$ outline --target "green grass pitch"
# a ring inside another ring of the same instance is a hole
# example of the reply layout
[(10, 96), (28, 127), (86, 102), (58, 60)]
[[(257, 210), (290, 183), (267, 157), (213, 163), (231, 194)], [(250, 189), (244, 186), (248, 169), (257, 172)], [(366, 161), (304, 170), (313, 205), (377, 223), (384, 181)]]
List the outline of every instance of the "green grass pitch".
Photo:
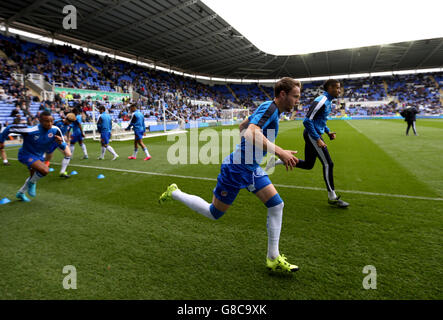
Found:
[[(58, 177), (61, 154), (56, 151), (52, 166), (56, 170), (38, 182), (37, 197), (29, 203), (15, 202), (15, 194), (28, 175), (26, 167), (13, 159), (10, 167), (0, 166), (0, 199), (6, 197), (14, 201), (0, 206), (0, 299), (321, 299), (443, 299), (443, 277), (442, 266), (443, 260), (443, 121), (418, 119), (417, 126), (420, 136), (405, 136), (406, 122), (395, 120), (329, 121), (328, 126), (337, 133), (337, 141), (326, 140), (335, 166), (335, 184), (338, 192), (351, 206), (345, 210), (329, 207), (319, 160), (312, 171), (296, 170), (287, 172), (280, 165), (270, 177), (285, 202), (280, 249), (300, 270), (293, 276), (270, 275), (265, 268), (267, 242), (266, 223), (266, 209), (253, 194), (243, 190), (224, 217), (215, 222), (193, 212), (177, 201), (160, 206), (156, 200), (169, 184), (175, 182), (185, 192), (199, 195), (210, 202), (220, 166), (215, 164), (170, 165), (165, 158), (171, 144), (165, 137), (145, 139), (153, 158), (147, 162), (142, 161), (143, 151), (139, 150), (139, 159), (132, 161), (126, 159), (133, 151), (133, 141), (111, 143), (121, 157), (113, 163), (108, 152), (104, 161), (97, 160), (100, 147), (98, 142), (86, 141), (90, 160), (81, 160), (82, 153), (78, 145), (68, 171), (76, 170), (79, 174), (65, 181)], [(281, 123), (277, 144), (285, 148), (299, 151), (298, 157), (304, 158), (304, 145), (301, 121)], [(65, 265), (74, 265), (77, 271), (77, 290), (65, 290), (62, 285), (65, 275), (62, 271)], [(374, 265), (377, 271), (377, 290), (365, 290), (362, 285), (365, 265)], [(17, 158), (17, 147), (6, 149), (10, 158)], [(97, 179), (98, 174), (104, 174), (106, 179)]]

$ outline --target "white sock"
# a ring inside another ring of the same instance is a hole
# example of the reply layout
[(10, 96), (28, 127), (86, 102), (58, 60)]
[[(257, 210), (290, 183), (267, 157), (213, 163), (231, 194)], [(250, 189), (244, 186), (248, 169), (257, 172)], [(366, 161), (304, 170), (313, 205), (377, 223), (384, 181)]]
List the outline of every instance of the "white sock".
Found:
[(75, 146), (73, 143), (71, 146), (70, 144), (71, 157), (73, 157), (75, 148)]
[(6, 159), (4, 160), (3, 161), (4, 164), (8, 163), (8, 160)]
[(30, 177), (29, 183), (35, 183), (44, 176), (42, 175), (38, 172), (34, 172), (34, 173), (31, 178)]
[(276, 159), (275, 166), (279, 165), (283, 165), (285, 163), (280, 159), (278, 159), (277, 161)]
[(84, 156), (88, 156), (87, 149), (86, 150), (86, 146), (84, 143), (81, 145), (82, 151), (83, 149)]
[(134, 149), (133, 157), (136, 158), (138, 151), (138, 149)]
[(24, 184), (19, 191), (21, 193), (25, 193), (27, 189), (28, 183), (30, 181), (30, 177), (28, 177)]
[(62, 161), (61, 169), (60, 174), (65, 173), (68, 165), (70, 161), (71, 158), (69, 157), (65, 157)]
[(172, 198), (181, 202), (184, 204), (192, 210), (204, 216), (213, 220), (215, 220), (214, 216), (211, 214), (210, 209), (210, 204), (203, 199), (199, 197), (194, 195), (190, 195), (185, 193), (180, 190), (176, 190), (172, 192)]
[[(109, 146), (106, 148), (114, 157), (118, 155), (117, 154), (114, 149), (110, 146)], [(105, 151), (104, 153), (103, 151), (103, 157), (104, 155)]]
[(101, 156), (99, 157), (104, 158), (106, 150), (106, 147), (102, 146), (101, 151)]
[(328, 192), (329, 201), (330, 200), (335, 200), (337, 197), (336, 193), (334, 192), (336, 191), (332, 191)]
[(146, 155), (146, 157), (150, 157), (150, 155), (147, 148), (145, 148), (144, 151)]
[(267, 257), (273, 260), (279, 256), (279, 241), (282, 223), (282, 219), (284, 204), (283, 202), (275, 207), (268, 208), (267, 222), (268, 242), (268, 248)]

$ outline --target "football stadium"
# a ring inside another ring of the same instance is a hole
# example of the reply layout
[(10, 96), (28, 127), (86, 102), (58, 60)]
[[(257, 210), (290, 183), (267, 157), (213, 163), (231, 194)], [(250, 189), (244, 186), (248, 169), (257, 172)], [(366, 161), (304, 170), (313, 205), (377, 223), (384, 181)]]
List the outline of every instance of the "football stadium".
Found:
[[(412, 24), (405, 7), (367, 9), (372, 21), (335, 26), (342, 18), (330, 12), (313, 20), (313, 11), (301, 4), (274, 17), (275, 7), (293, 5), (293, 1), (271, 1), (123, 0), (106, 1), (6, 0), (0, 2), (0, 214), (0, 300), (8, 300), (336, 300), (439, 300), (443, 298), (443, 166), (443, 28), (430, 25), (442, 8), (440, 1), (425, 1), (410, 14), (418, 18), (426, 6), (425, 31), (405, 37), (382, 38), (399, 33), (403, 26), (396, 22), (379, 27), (380, 20), (403, 16), (403, 21)], [(288, 28), (273, 20), (303, 19), (319, 25), (320, 36), (311, 33), (315, 28), (295, 20)], [(271, 33), (249, 34), (248, 24), (257, 30), (256, 21)], [(338, 2), (319, 1), (327, 12)], [(277, 43), (292, 45), (277, 53)], [(374, 43), (365, 36), (375, 33)], [(196, 309), (177, 314), (196, 314)], [(349, 35), (356, 28), (358, 36)]]

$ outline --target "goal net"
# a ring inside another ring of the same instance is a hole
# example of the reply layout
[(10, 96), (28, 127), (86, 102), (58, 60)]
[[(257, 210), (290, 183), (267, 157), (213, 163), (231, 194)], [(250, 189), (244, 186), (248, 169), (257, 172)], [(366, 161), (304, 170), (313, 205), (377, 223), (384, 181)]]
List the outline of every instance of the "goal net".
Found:
[(247, 109), (224, 109), (223, 108), (221, 116), (223, 126), (224, 125), (233, 125), (241, 122), (249, 116), (249, 110)]
[[(163, 100), (155, 101), (157, 108), (162, 111), (162, 117), (145, 118), (146, 133), (144, 138), (148, 138), (181, 133), (186, 133), (185, 128), (186, 124), (185, 120), (177, 116), (168, 110), (167, 106)], [(133, 130), (128, 131), (124, 130), (129, 126), (130, 121), (117, 121), (113, 120), (112, 122), (111, 141), (125, 141), (134, 139), (134, 134)], [(100, 134), (97, 130), (97, 122), (100, 114), (94, 104), (92, 113), (93, 125), (92, 127), (93, 131), (92, 138), (95, 140), (100, 140)], [(132, 116), (130, 113), (130, 119)]]

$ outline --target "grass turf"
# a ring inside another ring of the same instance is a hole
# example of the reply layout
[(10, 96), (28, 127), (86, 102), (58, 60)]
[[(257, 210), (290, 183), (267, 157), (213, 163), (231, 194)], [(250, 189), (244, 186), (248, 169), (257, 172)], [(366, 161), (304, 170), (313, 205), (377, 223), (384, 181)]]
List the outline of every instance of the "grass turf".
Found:
[[(112, 142), (113, 147), (122, 156), (116, 161), (96, 160), (100, 147), (97, 142), (87, 141), (90, 160), (80, 160), (82, 153), (78, 146), (68, 171), (77, 170), (79, 174), (66, 181), (58, 178), (59, 165), (53, 165), (56, 171), (38, 182), (37, 197), (29, 203), (13, 202), (0, 206), (0, 299), (442, 299), (442, 260), (443, 201), (391, 197), (389, 194), (443, 198), (443, 171), (440, 164), (442, 156), (443, 121), (420, 120), (416, 123), (420, 136), (404, 136), (405, 123), (401, 121), (329, 121), (329, 127), (337, 133), (337, 141), (326, 140), (335, 166), (335, 184), (345, 201), (352, 203), (346, 211), (329, 207), (325, 190), (276, 187), (286, 203), (279, 250), (301, 269), (293, 276), (270, 275), (264, 265), (267, 245), (266, 222), (266, 208), (249, 192), (242, 190), (231, 209), (217, 222), (208, 220), (176, 202), (158, 206), (157, 199), (170, 183), (175, 182), (185, 192), (199, 195), (210, 202), (219, 168), (218, 164), (169, 165), (165, 156), (172, 143), (164, 137), (145, 139), (153, 158), (148, 163), (142, 160), (143, 151), (139, 150), (139, 159), (131, 161), (125, 158), (132, 153), (133, 142)], [(274, 184), (287, 186), (325, 188), (319, 161), (312, 170), (287, 172), (279, 166), (270, 177)], [(12, 200), (27, 176), (25, 167), (13, 159), (11, 167), (0, 167), (0, 198), (7, 197)], [(277, 145), (297, 151), (303, 159), (302, 123), (298, 122), (282, 122)], [(363, 290), (363, 268), (366, 264), (377, 267), (377, 290)], [(74, 265), (77, 271), (77, 290), (63, 290), (64, 265)], [(165, 175), (155, 175), (81, 167), (77, 165), (159, 173)], [(167, 174), (211, 178), (204, 180), (166, 176)], [(17, 150), (6, 150), (10, 158), (16, 158)], [(357, 191), (387, 194), (383, 195), (367, 195)], [(56, 152), (54, 162), (60, 162), (61, 156)], [(96, 179), (100, 172), (107, 177), (102, 180)]]

